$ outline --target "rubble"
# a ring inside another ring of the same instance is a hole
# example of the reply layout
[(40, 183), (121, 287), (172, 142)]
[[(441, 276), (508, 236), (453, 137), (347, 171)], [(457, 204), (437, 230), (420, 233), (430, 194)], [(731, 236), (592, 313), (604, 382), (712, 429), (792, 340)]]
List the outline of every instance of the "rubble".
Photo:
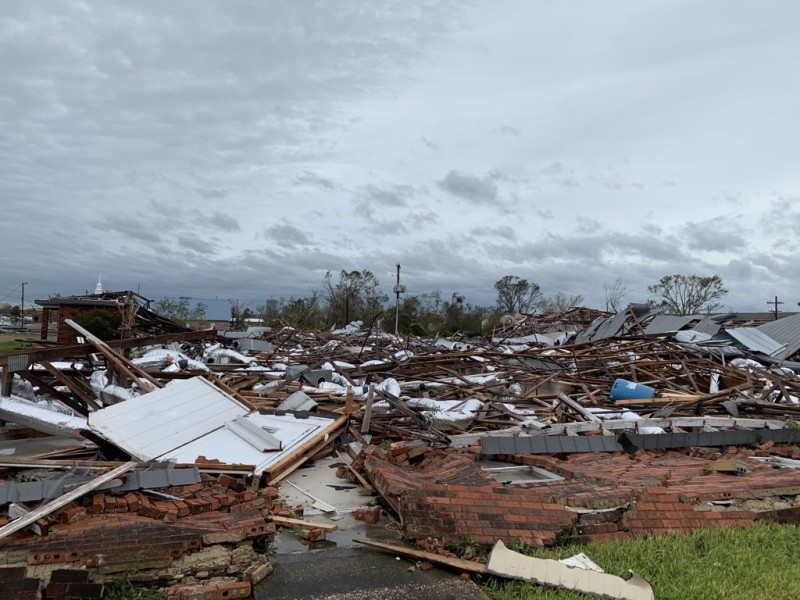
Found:
[[(278, 502), (282, 480), (304, 464), (335, 453), (341, 461), (337, 473), (372, 495), (397, 519), (406, 539), (452, 542), (466, 535), (482, 545), (520, 541), (543, 547), (565, 539), (578, 542), (663, 533), (719, 525), (740, 526), (760, 520), (795, 522), (800, 516), (800, 449), (800, 390), (796, 315), (762, 323), (732, 315), (661, 315), (640, 304), (614, 314), (575, 308), (559, 317), (528, 316), (506, 319), (504, 328), (483, 339), (399, 338), (356, 322), (332, 331), (257, 328), (248, 332), (191, 331), (150, 313), (133, 294), (122, 293), (90, 299), (60, 299), (45, 305), (63, 343), (0, 355), (2, 373), (0, 466), (4, 471), (0, 494), (10, 514), (0, 528), (0, 566), (21, 567), (47, 588), (56, 569), (88, 570), (88, 584), (103, 584), (135, 561), (144, 535), (152, 538), (142, 559), (141, 578), (165, 586), (226, 586), (225, 576), (250, 586), (271, 569), (269, 558), (256, 552), (270, 542), (276, 526), (297, 527), (318, 539), (331, 531), (325, 522), (305, 521)], [(126, 338), (104, 342), (69, 318), (83, 306), (121, 311)], [(40, 495), (29, 491), (22, 507), (16, 477), (41, 469), (40, 481), (63, 480), (61, 489), (44, 483)], [(360, 519), (372, 524), (382, 518), (378, 506), (360, 511)], [(108, 552), (102, 539), (121, 535), (120, 551)], [(762, 499), (780, 499), (776, 505), (753, 504)]]

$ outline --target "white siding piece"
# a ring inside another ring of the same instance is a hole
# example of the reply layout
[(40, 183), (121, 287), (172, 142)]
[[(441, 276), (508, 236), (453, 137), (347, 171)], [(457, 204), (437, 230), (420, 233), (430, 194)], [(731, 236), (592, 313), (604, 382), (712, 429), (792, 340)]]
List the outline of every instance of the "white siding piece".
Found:
[(258, 450), (262, 452), (271, 451), (280, 451), (282, 445), (280, 440), (265, 429), (254, 424), (245, 417), (237, 416), (235, 420), (225, 422), (224, 426)]
[(631, 577), (625, 580), (617, 576), (581, 568), (568, 566), (551, 559), (544, 559), (523, 555), (509, 549), (499, 540), (493, 548), (487, 563), (487, 569), (489, 573), (509, 578), (535, 582), (539, 584), (610, 597), (622, 600), (655, 600), (655, 595), (649, 582), (630, 571)]
[(222, 427), (224, 423), (248, 412), (246, 407), (202, 377), (197, 377), (185, 380), (176, 380), (168, 386), (92, 413), (89, 417), (89, 426), (92, 431), (140, 460), (151, 460)]
[(226, 464), (242, 464), (255, 465), (254, 474), (259, 475), (272, 464), (277, 462), (309, 438), (320, 433), (334, 421), (329, 418), (313, 416), (297, 420), (291, 413), (284, 415), (263, 415), (259, 413), (250, 413), (245, 419), (259, 428), (266, 427), (281, 442), (282, 450), (278, 452), (261, 452), (227, 428), (221, 428), (158, 457), (161, 461), (173, 459), (180, 463), (194, 463), (200, 455), (209, 460), (218, 460)]

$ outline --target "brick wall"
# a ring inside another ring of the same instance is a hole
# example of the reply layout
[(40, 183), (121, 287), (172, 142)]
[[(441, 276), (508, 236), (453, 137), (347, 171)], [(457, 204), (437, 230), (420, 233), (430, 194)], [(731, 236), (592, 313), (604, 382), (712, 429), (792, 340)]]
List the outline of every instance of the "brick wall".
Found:
[[(800, 492), (800, 469), (774, 469), (748, 457), (751, 451), (733, 449), (736, 458), (746, 462), (749, 471), (741, 476), (709, 471), (710, 458), (677, 452), (625, 454), (577, 454), (562, 458), (551, 456), (514, 457), (518, 462), (543, 467), (568, 479), (562, 481), (522, 485), (503, 485), (483, 471), (470, 455), (439, 451), (415, 466), (393, 462), (390, 454), (371, 450), (365, 460), (365, 469), (373, 484), (395, 509), (400, 517), (405, 534), (412, 539), (434, 537), (450, 542), (469, 536), (478, 543), (491, 544), (500, 538), (508, 543), (521, 540), (534, 545), (550, 545), (560, 538), (581, 542), (617, 538), (632, 535), (651, 535), (717, 525), (740, 526), (767, 519), (783, 522), (800, 522), (800, 508), (773, 510), (748, 509), (741, 504), (747, 499), (778, 497), (795, 498)], [(712, 500), (731, 500), (730, 506), (708, 504)]]

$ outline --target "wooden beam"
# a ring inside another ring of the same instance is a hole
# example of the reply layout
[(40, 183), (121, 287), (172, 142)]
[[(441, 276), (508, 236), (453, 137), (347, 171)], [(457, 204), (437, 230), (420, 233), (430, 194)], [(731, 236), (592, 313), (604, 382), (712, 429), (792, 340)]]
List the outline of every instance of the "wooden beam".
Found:
[[(31, 511), (27, 506), (21, 503), (10, 503), (8, 509), (8, 516), (12, 519), (17, 519), (27, 516)], [(49, 532), (49, 524), (43, 519), (39, 519), (28, 526), (28, 529), (37, 535), (42, 536), (46, 536)]]
[[(127, 360), (117, 352), (113, 350), (103, 341), (71, 319), (66, 319), (65, 322), (88, 340), (90, 344), (103, 354), (117, 369), (133, 381), (137, 381), (147, 393), (152, 390), (151, 386), (162, 389), (164, 385), (138, 366)], [(145, 378), (146, 382), (140, 380)]]
[(57, 498), (22, 517), (8, 523), (0, 529), (0, 539), (5, 537), (49, 515), (73, 501), (94, 490), (109, 481), (131, 470), (137, 466), (138, 462), (128, 462), (82, 485), (76, 489)]
[(361, 425), (360, 432), (362, 434), (367, 434), (369, 431), (374, 398), (375, 385), (371, 383), (369, 386), (368, 393)]
[(298, 468), (311, 456), (315, 454), (324, 446), (333, 440), (332, 435), (345, 426), (348, 417), (343, 415), (335, 419), (331, 419), (331, 423), (314, 433), (306, 440), (273, 464), (268, 466), (266, 471), (270, 486), (279, 481)]
[(11, 393), (12, 384), (13, 378), (13, 372), (8, 369), (7, 363), (2, 370), (2, 384), (0, 387), (0, 396), (10, 397)]
[(67, 388), (88, 406), (93, 410), (99, 410), (100, 406), (96, 402), (95, 398), (84, 388), (62, 373), (48, 361), (40, 361), (39, 364), (51, 375), (58, 381)]
[(479, 574), (484, 574), (488, 573), (485, 565), (481, 563), (463, 560), (458, 558), (448, 557), (438, 554), (397, 545), (389, 544), (362, 539), (353, 539), (354, 542), (389, 552), (437, 564), (461, 571)]
[[(135, 338), (128, 338), (120, 340), (111, 340), (106, 342), (108, 346), (114, 349), (134, 348), (181, 341), (197, 341), (216, 337), (216, 330), (204, 330)], [(84, 356), (92, 352), (94, 347), (89, 343), (40, 349), (36, 349), (0, 354), (0, 367), (6, 366), (10, 356), (27, 355), (30, 364), (43, 360), (55, 360), (68, 357)]]
[(89, 411), (82, 405), (66, 394), (56, 389), (52, 386), (30, 371), (20, 371), (20, 376), (29, 381), (34, 385), (39, 387), (48, 394), (56, 398), (68, 407), (82, 416), (88, 416)]
[(342, 452), (337, 450), (336, 452), (338, 457), (344, 464), (348, 469), (354, 476), (364, 489), (368, 491), (370, 494), (374, 494), (374, 489), (370, 483), (355, 469), (351, 463), (347, 460)]
[(584, 407), (564, 393), (560, 393), (558, 397), (561, 402), (576, 412), (589, 421), (597, 423), (601, 421), (597, 416), (584, 408)]
[(332, 532), (337, 530), (337, 524), (330, 524), (306, 521), (305, 520), (283, 517), (275, 515), (271, 515), (268, 519), (277, 525), (294, 528), (309, 529), (318, 529), (328, 533)]

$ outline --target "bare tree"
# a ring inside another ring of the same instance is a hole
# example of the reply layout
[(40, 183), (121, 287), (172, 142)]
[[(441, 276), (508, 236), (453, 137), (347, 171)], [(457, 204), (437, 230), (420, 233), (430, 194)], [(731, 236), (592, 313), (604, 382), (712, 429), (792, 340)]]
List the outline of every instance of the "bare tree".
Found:
[(497, 306), (500, 311), (507, 313), (526, 313), (531, 312), (536, 303), (541, 297), (540, 287), (537, 283), (529, 281), (513, 275), (507, 275), (495, 282), (494, 286), (497, 292)]
[(670, 314), (686, 315), (698, 313), (709, 313), (719, 308), (721, 304), (719, 300), (728, 293), (718, 275), (708, 276), (688, 275), (677, 274), (663, 276), (658, 283), (648, 286), (648, 292), (657, 296), (656, 300), (649, 301), (652, 305), (660, 307)]
[(623, 308), (623, 304), (630, 291), (627, 285), (623, 284), (621, 277), (617, 277), (613, 284), (606, 282), (603, 283), (603, 290), (605, 295), (606, 311), (618, 312)]
[(579, 306), (583, 303), (583, 299), (582, 295), (569, 295), (562, 292), (559, 292), (549, 297), (542, 298), (538, 303), (538, 307), (543, 314), (554, 315), (558, 315), (563, 313), (575, 306)]
[(388, 296), (382, 293), (379, 286), (379, 281), (371, 271), (367, 270), (348, 272), (343, 270), (338, 274), (338, 278), (334, 283), (334, 276), (330, 271), (326, 273), (323, 295), (328, 314), (328, 325), (337, 323), (346, 324), (353, 320), (358, 319), (368, 322), (383, 309), (383, 304), (388, 301)]

